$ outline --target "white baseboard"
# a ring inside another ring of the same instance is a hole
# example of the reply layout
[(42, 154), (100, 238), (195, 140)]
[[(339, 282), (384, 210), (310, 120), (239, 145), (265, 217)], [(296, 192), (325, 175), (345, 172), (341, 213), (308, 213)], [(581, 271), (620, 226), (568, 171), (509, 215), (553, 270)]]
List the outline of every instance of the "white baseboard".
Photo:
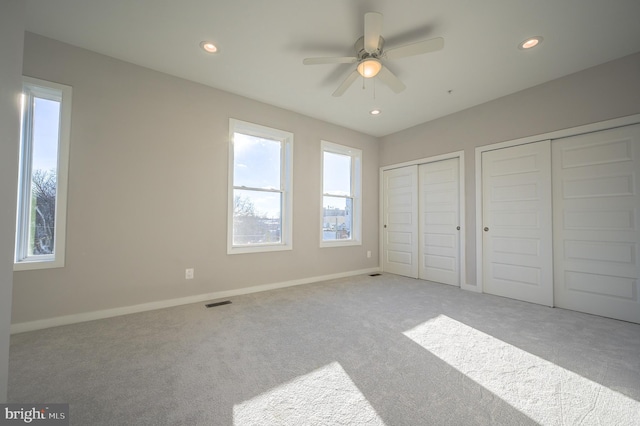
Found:
[(210, 293), (179, 298), (110, 309), (63, 316), (27, 322), (12, 324), (10, 329), (12, 334), (38, 330), (59, 326), (95, 320), (165, 308), (182, 305), (259, 292), (307, 284), (359, 275), (379, 272), (381, 268), (366, 269), (300, 279), (231, 290)]

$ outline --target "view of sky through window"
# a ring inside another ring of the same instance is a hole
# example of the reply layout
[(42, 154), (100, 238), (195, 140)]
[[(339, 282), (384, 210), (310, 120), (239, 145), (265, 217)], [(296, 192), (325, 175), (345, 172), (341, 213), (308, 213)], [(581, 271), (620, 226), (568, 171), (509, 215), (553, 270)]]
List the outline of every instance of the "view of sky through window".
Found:
[(33, 134), (33, 171), (39, 170), (48, 171), (57, 170), (58, 147), (60, 112), (60, 102), (36, 97), (34, 99), (34, 115), (33, 119), (34, 123)]
[[(281, 153), (282, 145), (280, 141), (266, 139), (239, 133), (234, 133), (234, 187), (281, 190)], [(255, 207), (257, 212), (269, 218), (280, 218), (281, 202), (279, 194), (263, 192), (252, 192), (251, 201)]]
[(323, 194), (341, 195), (346, 196), (351, 195), (351, 157), (345, 155), (328, 152), (324, 152), (323, 173)]

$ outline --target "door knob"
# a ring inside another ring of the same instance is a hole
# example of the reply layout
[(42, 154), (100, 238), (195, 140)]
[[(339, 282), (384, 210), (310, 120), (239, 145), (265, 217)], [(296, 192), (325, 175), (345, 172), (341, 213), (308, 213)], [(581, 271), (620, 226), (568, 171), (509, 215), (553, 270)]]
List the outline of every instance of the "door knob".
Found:
[(387, 228), (387, 225), (385, 223), (384, 228)]
[(460, 226), (457, 226), (456, 229), (459, 230), (461, 229)]
[(485, 232), (490, 230), (489, 229), (488, 227), (484, 227), (484, 230)]

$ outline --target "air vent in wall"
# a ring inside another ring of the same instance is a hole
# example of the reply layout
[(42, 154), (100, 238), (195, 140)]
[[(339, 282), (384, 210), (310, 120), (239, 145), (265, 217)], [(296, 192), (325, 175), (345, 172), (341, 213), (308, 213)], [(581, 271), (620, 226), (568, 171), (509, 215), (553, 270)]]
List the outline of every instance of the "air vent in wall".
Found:
[(226, 301), (217, 302), (206, 304), (205, 306), (208, 308), (216, 307), (218, 306), (230, 304), (232, 303), (232, 302), (228, 300)]

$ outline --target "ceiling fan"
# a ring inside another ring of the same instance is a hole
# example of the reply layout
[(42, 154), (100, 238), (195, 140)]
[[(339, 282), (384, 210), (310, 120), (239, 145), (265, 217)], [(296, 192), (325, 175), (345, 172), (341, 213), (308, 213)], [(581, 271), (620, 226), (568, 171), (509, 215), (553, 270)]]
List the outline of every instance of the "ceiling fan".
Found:
[(375, 12), (365, 13), (364, 28), (364, 36), (359, 38), (355, 44), (356, 57), (329, 57), (307, 58), (303, 60), (303, 65), (332, 64), (349, 64), (358, 63), (356, 67), (333, 93), (334, 98), (341, 96), (359, 76), (366, 78), (377, 77), (395, 93), (401, 93), (406, 87), (382, 62), (384, 60), (397, 59), (437, 51), (444, 47), (444, 39), (440, 37), (416, 42), (384, 51), (384, 39), (382, 35), (382, 14)]

